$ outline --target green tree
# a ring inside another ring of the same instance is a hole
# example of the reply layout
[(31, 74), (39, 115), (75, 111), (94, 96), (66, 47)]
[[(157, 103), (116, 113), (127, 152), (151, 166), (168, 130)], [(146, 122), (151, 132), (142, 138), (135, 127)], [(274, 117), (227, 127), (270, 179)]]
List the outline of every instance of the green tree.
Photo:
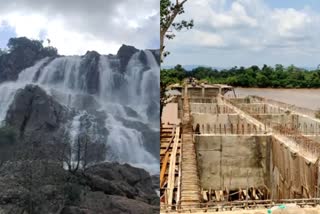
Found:
[(283, 72), (284, 70), (284, 69), (283, 65), (279, 64), (276, 64), (275, 67), (275, 71), (278, 72)]
[[(190, 29), (194, 26), (193, 20), (188, 21), (184, 20), (177, 22), (174, 21), (178, 15), (180, 15), (184, 13), (184, 4), (188, 1), (186, 0), (177, 0), (173, 3), (169, 0), (160, 0), (160, 48), (161, 60), (169, 54), (169, 52), (168, 51), (164, 52), (165, 47), (164, 42), (165, 38), (169, 39), (173, 39), (175, 36), (175, 32), (174, 34), (173, 30), (177, 31), (181, 31), (183, 29)], [(172, 26), (172, 30), (168, 30), (171, 28)]]
[(20, 37), (16, 38), (10, 38), (8, 43), (7, 45), (9, 49), (10, 52), (17, 50), (19, 50), (29, 48), (33, 50), (40, 51), (43, 47), (42, 42), (37, 40), (31, 40), (25, 37)]
[(268, 87), (269, 85), (269, 81), (267, 77), (263, 74), (262, 73), (258, 73), (257, 76), (257, 86), (260, 87)]
[(7, 53), (6, 52), (5, 50), (0, 48), (0, 56)]
[(35, 40), (31, 40), (25, 37), (19, 37), (15, 38), (10, 38), (8, 43), (7, 45), (9, 49), (9, 52), (19, 51), (23, 51), (27, 49), (30, 49), (36, 53), (37, 53), (43, 56), (54, 56), (58, 55), (58, 53), (57, 49), (51, 46), (45, 47), (43, 47), (43, 41)]

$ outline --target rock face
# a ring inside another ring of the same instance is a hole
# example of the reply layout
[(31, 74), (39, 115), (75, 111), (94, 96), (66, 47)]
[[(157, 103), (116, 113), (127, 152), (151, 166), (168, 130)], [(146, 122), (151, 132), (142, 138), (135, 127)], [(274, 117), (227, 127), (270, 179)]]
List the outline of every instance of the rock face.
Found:
[(160, 50), (158, 49), (156, 50), (150, 50), (153, 54), (154, 55), (156, 60), (157, 60), (157, 61), (160, 66)]
[(61, 130), (61, 124), (64, 124), (68, 120), (69, 114), (68, 110), (57, 102), (52, 97), (47, 95), (45, 91), (38, 86), (32, 85), (27, 85), (24, 89), (20, 89), (16, 94), (14, 100), (11, 104), (7, 113), (6, 119), (6, 123), (10, 126), (18, 130), (19, 136), (25, 142), (40, 142), (53, 143), (61, 141), (61, 136), (56, 134)]
[(117, 56), (119, 57), (120, 61), (120, 70), (121, 72), (125, 72), (127, 65), (131, 57), (134, 53), (139, 52), (137, 51), (139, 50), (132, 46), (122, 45), (118, 51)]
[(135, 129), (141, 132), (143, 137), (143, 142), (144, 146), (148, 152), (149, 152), (157, 158), (159, 158), (160, 151), (160, 147), (158, 146), (156, 142), (158, 142), (160, 138), (160, 133), (157, 131), (152, 130), (150, 127), (143, 123), (138, 121), (126, 120), (124, 120), (120, 118), (118, 118), (124, 125), (125, 126), (129, 128)]
[(5, 125), (2, 136), (0, 126), (0, 139), (4, 136), (14, 136), (14, 142), (9, 140), (0, 141), (0, 214), (19, 213), (28, 214), (57, 213), (158, 213), (159, 198), (154, 190), (158, 188), (158, 182), (145, 171), (126, 164), (106, 163), (106, 161), (126, 162), (155, 168), (159, 154), (159, 139), (157, 105), (158, 93), (157, 82), (159, 60), (152, 57), (159, 55), (157, 50), (138, 50), (131, 46), (123, 45), (116, 55), (101, 55), (94, 51), (89, 51), (83, 56), (58, 56), (55, 48), (43, 48), (41, 42), (18, 38), (10, 43), (9, 52), (0, 56), (0, 123)]
[(90, 167), (84, 172), (79, 172), (72, 174), (67, 171), (63, 170), (59, 164), (37, 161), (25, 161), (21, 162), (8, 162), (0, 168), (0, 214), (16, 213), (35, 214), (51, 213), (68, 214), (77, 214), (82, 213), (86, 214), (123, 213), (159, 213), (159, 199), (151, 186), (151, 177), (146, 171), (129, 166), (112, 163), (101, 164)]
[(81, 61), (80, 70), (80, 74), (84, 76), (86, 81), (87, 92), (90, 94), (98, 94), (100, 86), (99, 75), (99, 68), (98, 70), (100, 54), (95, 51), (88, 51), (84, 57), (83, 55), (83, 60)]

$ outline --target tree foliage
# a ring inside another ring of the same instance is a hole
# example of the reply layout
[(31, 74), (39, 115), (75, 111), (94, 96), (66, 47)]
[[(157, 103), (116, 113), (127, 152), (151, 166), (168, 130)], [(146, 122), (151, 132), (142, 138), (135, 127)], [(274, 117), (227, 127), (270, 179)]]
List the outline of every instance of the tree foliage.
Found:
[(320, 69), (308, 70), (291, 65), (287, 67), (279, 64), (273, 67), (265, 65), (261, 68), (255, 65), (248, 67), (235, 67), (228, 69), (219, 70), (208, 67), (198, 67), (188, 72), (179, 65), (174, 68), (161, 70), (161, 79), (166, 85), (179, 82), (185, 78), (189, 77), (193, 77), (200, 80), (205, 80), (210, 83), (228, 84), (237, 87), (258, 87), (263, 88), (267, 87), (274, 88), (320, 88)]
[(40, 53), (45, 56), (56, 56), (58, 53), (57, 49), (51, 46), (45, 47), (43, 45), (43, 41), (37, 40), (32, 40), (25, 37), (19, 37), (15, 38), (10, 38), (8, 43), (7, 45), (9, 49), (9, 52), (22, 51), (28, 49), (29, 49), (37, 53)]
[[(186, 20), (175, 21), (176, 17), (184, 13), (184, 5), (188, 0), (160, 0), (160, 53), (161, 61), (163, 61), (163, 58), (167, 56), (171, 52), (165, 51), (165, 47), (164, 43), (165, 39), (173, 39), (175, 36), (174, 30), (176, 31), (180, 31), (183, 29), (187, 29), (187, 30), (192, 28), (194, 24), (193, 20), (186, 21)], [(166, 98), (165, 93), (165, 89), (167, 85), (170, 78), (164, 81), (161, 77), (160, 84), (160, 122), (161, 124), (161, 119), (163, 107), (164, 107)]]
[(5, 50), (0, 48), (0, 56), (6, 54), (6, 51)]
[(173, 39), (175, 36), (174, 30), (176, 31), (180, 31), (183, 29), (190, 29), (192, 28), (194, 24), (193, 20), (188, 20), (190, 21), (183, 20), (176, 22), (175, 21), (176, 17), (184, 13), (184, 4), (188, 1), (186, 0), (176, 0), (173, 2), (170, 0), (161, 0), (160, 3), (160, 47), (161, 59), (162, 59), (168, 55), (170, 53), (168, 51), (164, 51), (165, 47), (164, 42), (165, 39)]

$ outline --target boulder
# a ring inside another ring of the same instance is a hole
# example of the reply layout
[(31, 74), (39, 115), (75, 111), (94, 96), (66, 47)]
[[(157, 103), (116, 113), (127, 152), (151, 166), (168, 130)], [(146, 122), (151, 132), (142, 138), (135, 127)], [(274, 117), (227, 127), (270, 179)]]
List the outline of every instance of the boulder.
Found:
[(99, 82), (100, 84), (99, 77), (99, 64), (100, 54), (95, 51), (89, 51), (83, 56), (83, 60), (81, 61), (80, 70), (80, 74), (84, 76), (85, 76), (86, 86), (86, 91), (90, 94), (98, 94), (99, 92), (100, 87)]
[[(127, 164), (107, 163), (91, 166), (87, 170), (74, 173), (70, 173), (62, 168), (60, 163), (36, 160), (30, 161), (19, 161), (7, 162), (0, 167), (0, 214), (22, 213), (24, 209), (27, 214), (57, 213), (64, 214), (76, 214), (133, 213), (159, 213), (159, 197), (155, 195), (155, 192), (149, 184), (151, 183), (151, 177), (145, 170), (136, 168)], [(32, 207), (29, 206), (32, 201)]]
[(93, 188), (103, 190), (106, 194), (125, 196), (129, 198), (136, 199), (143, 201), (147, 203), (155, 205), (159, 203), (158, 198), (152, 184), (152, 179), (148, 172), (143, 169), (133, 167), (127, 164), (109, 163), (103, 163), (90, 167), (86, 172), (90, 179), (90, 186)]
[(132, 56), (134, 54), (139, 51), (139, 50), (132, 46), (125, 45), (123, 44), (120, 48), (117, 53), (117, 55), (120, 60), (120, 70), (123, 74), (126, 70), (126, 68), (130, 59)]
[(21, 140), (25, 142), (49, 143), (53, 143), (60, 142), (63, 140), (60, 134), (61, 130), (61, 125), (67, 122), (69, 117), (67, 109), (61, 105), (50, 96), (42, 89), (38, 86), (32, 85), (27, 85), (25, 88), (18, 90), (15, 96), (13, 101), (10, 106), (5, 119), (7, 125), (13, 128), (18, 131), (18, 134)]
[(89, 192), (84, 199), (84, 203), (83, 205), (88, 208), (89, 212), (87, 213), (102, 214), (106, 213), (111, 214), (126, 213), (137, 214), (148, 213), (153, 214), (158, 213), (160, 212), (159, 205), (152, 206), (143, 202), (138, 201), (119, 196), (107, 195), (104, 194), (100, 192)]

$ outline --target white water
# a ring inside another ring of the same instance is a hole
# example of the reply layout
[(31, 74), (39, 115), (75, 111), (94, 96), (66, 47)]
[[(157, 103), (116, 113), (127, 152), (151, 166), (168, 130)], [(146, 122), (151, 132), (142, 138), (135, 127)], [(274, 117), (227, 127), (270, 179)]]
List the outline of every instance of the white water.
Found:
[[(84, 112), (81, 112), (73, 118), (69, 132), (70, 137), (70, 141), (72, 145), (71, 149), (76, 147), (78, 134), (79, 134), (81, 130), (80, 131), (81, 125), (80, 127), (81, 123), (80, 119), (84, 114)], [(72, 161), (76, 159), (75, 158), (74, 154), (70, 156)]]
[(121, 162), (125, 162), (139, 165), (145, 164), (156, 163), (157, 161), (151, 154), (144, 149), (143, 145), (142, 134), (137, 130), (125, 127), (120, 121), (116, 120), (112, 114), (109, 114), (105, 124), (110, 133), (108, 137), (107, 141), (113, 142), (111, 149), (113, 154), (116, 156), (116, 160), (118, 160)]
[[(126, 72), (122, 77), (118, 70), (112, 70), (110, 66), (111, 62), (114, 64), (116, 59), (112, 59), (108, 56), (101, 56), (99, 63), (99, 93), (93, 96), (100, 106), (100, 111), (104, 111), (107, 116), (105, 126), (109, 132), (106, 143), (113, 154), (113, 158), (106, 157), (106, 161), (116, 161), (130, 164), (142, 167), (153, 173), (159, 173), (159, 165), (157, 159), (146, 150), (143, 145), (142, 133), (135, 129), (126, 127), (118, 118), (129, 119), (123, 105), (127, 105), (139, 114), (137, 119), (142, 118), (145, 123), (149, 123), (146, 113), (147, 107), (151, 100), (158, 101), (159, 97), (159, 66), (150, 51), (144, 51), (147, 57), (148, 70), (143, 71), (143, 65), (139, 58), (140, 51), (133, 55), (128, 64)], [(39, 85), (62, 104), (71, 108), (78, 108), (73, 103), (77, 99), (79, 94), (87, 94), (86, 75), (80, 71), (81, 62), (82, 58), (77, 56), (72, 56), (68, 57), (59, 57), (50, 62), (48, 58), (41, 60), (31, 67), (21, 72), (17, 81), (0, 84), (0, 122), (4, 121), (9, 107), (13, 100), (14, 96), (18, 89), (23, 88), (30, 83)], [(69, 133), (72, 144), (76, 141), (77, 137), (80, 133), (81, 125), (80, 118), (85, 113), (81, 112), (75, 116), (71, 122)], [(87, 130), (94, 139), (97, 134), (93, 128), (92, 130)], [(118, 80), (122, 78), (123, 81), (120, 86)]]
[(141, 114), (144, 121), (148, 121), (147, 116), (145, 113), (147, 109), (147, 104), (152, 101), (159, 102), (160, 81), (160, 76), (159, 67), (156, 60), (153, 55), (150, 51), (143, 51), (146, 56), (149, 69), (145, 71), (143, 69), (143, 64), (139, 60), (139, 51), (133, 55), (128, 63), (127, 71), (125, 77), (128, 83), (128, 89), (129, 99), (130, 105), (137, 106), (136, 110)]
[(28, 83), (33, 82), (33, 78), (35, 77), (37, 72), (45, 63), (49, 61), (49, 58), (47, 57), (41, 60), (33, 66), (25, 69), (19, 73), (18, 80), (17, 82), (23, 82)]
[(21, 86), (21, 85), (9, 82), (8, 83), (4, 83), (0, 85), (0, 125), (4, 125), (3, 122), (5, 118), (9, 107), (14, 98), (14, 96), (16, 92)]
[(4, 125), (4, 121), (9, 107), (14, 98), (14, 96), (17, 90), (25, 87), (25, 85), (32, 82), (34, 77), (36, 73), (40, 68), (42, 66), (47, 62), (48, 62), (49, 58), (46, 57), (38, 62), (33, 66), (25, 69), (21, 71), (16, 82), (7, 82), (0, 84), (0, 125)]

